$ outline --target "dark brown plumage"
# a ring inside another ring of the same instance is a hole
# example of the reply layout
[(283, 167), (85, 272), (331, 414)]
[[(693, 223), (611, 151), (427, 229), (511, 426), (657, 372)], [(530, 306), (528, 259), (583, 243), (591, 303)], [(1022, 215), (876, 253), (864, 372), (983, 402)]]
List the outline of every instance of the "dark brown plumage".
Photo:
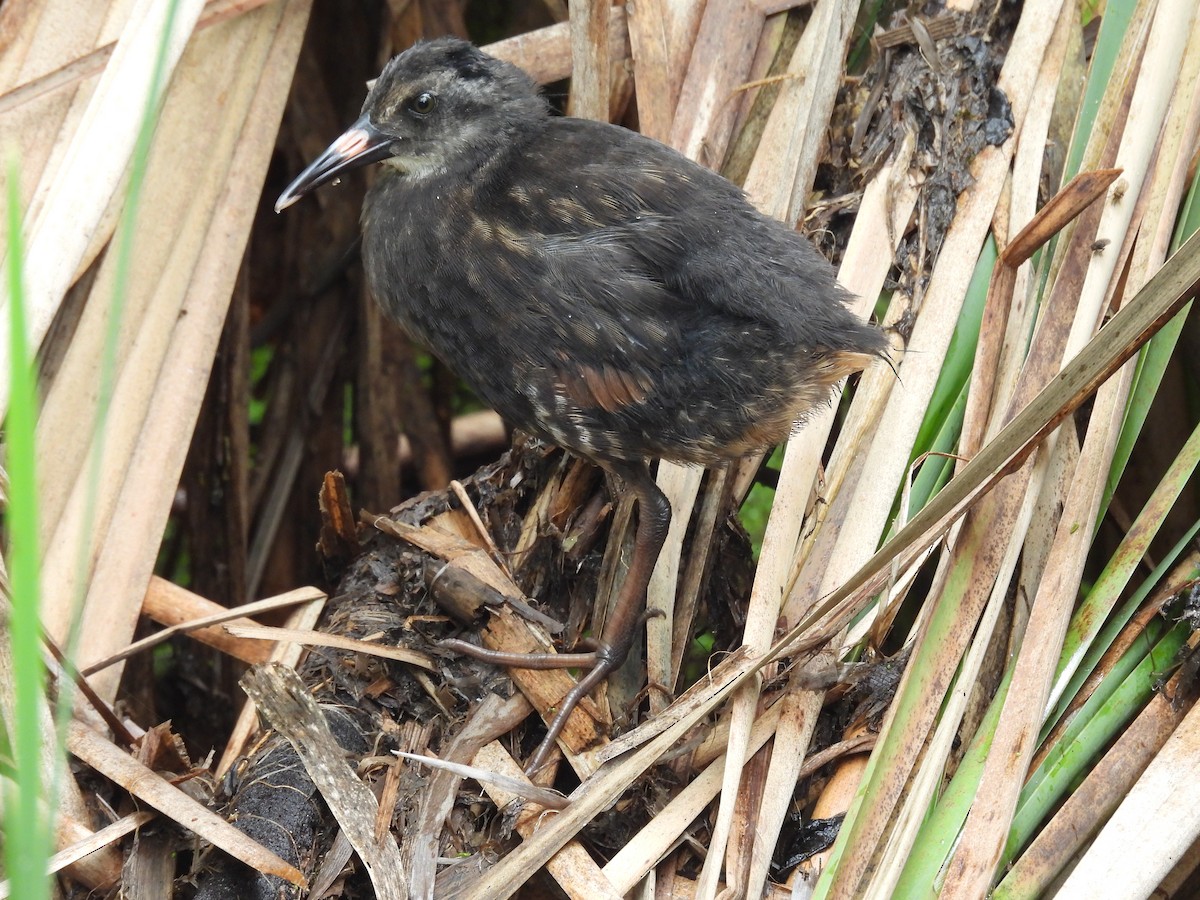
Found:
[[(531, 79), (515, 67), (488, 56), (464, 41), (446, 38), (416, 45), (389, 62), (370, 92), (359, 120), (283, 192), (277, 210), (352, 167), (380, 160), (387, 166), (365, 201), (363, 257), (370, 287), (386, 311), (460, 374), (479, 395), (514, 425), (595, 461), (624, 478), (640, 499), (635, 557), (598, 649), (584, 663), (594, 667), (565, 700), (529, 768), (538, 767), (577, 700), (620, 664), (631, 646), (649, 578), (669, 523), (670, 507), (648, 473), (650, 457), (708, 466), (780, 443), (837, 381), (885, 352), (884, 336), (849, 313), (831, 267), (803, 238), (752, 208), (738, 188), (659, 143), (614, 125), (553, 116)], [(495, 662), (529, 668), (561, 666), (560, 658), (508, 657), (454, 641), (454, 646)]]

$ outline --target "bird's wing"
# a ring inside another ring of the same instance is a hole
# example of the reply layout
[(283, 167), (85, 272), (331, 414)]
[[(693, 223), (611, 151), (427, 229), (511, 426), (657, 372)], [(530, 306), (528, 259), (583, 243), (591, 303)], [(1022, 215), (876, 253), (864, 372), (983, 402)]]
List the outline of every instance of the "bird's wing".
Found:
[(609, 226), (581, 236), (563, 235), (539, 239), (536, 252), (545, 288), (537, 292), (538, 317), (527, 320), (542, 334), (535, 336), (536, 377), (557, 396), (557, 401), (584, 410), (600, 409), (612, 414), (629, 407), (675, 402), (663, 393), (673, 392), (679, 369), (688, 364), (695, 331), (713, 323), (705, 321), (651, 271), (630, 245), (629, 226)]
[(649, 276), (663, 283), (684, 306), (766, 325), (788, 342), (810, 347), (823, 347), (848, 324), (841, 306), (850, 296), (837, 284), (833, 269), (808, 241), (779, 222), (756, 212), (738, 187), (671, 149), (634, 132), (601, 123), (572, 119), (554, 119), (547, 140), (534, 146), (528, 163), (539, 175), (535, 183), (563, 185), (562, 160), (575, 160), (569, 190), (551, 206), (548, 197), (530, 197), (531, 206), (541, 205), (539, 219), (553, 222), (557, 213), (560, 228), (579, 237), (623, 241)]

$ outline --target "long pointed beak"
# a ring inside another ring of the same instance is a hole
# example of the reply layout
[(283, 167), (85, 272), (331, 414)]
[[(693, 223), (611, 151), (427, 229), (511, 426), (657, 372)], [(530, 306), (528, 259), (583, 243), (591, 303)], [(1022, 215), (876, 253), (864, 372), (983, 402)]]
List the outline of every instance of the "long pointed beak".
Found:
[(318, 187), (333, 180), (345, 172), (383, 159), (390, 155), (395, 139), (378, 131), (365, 113), (314, 161), (300, 173), (278, 198), (274, 209), (278, 213)]

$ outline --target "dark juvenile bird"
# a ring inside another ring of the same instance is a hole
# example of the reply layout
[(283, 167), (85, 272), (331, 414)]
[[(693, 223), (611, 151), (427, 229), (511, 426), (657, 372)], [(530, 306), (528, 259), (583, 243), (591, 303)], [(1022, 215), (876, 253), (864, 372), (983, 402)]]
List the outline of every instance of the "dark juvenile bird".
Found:
[(574, 705), (626, 658), (642, 617), (647, 585), (667, 531), (672, 509), (648, 472), (651, 457), (708, 466), (782, 442), (811, 408), (827, 401), (832, 385), (885, 352), (884, 335), (849, 312), (832, 268), (801, 236), (752, 208), (739, 188), (661, 144), (615, 125), (555, 116), (527, 74), (458, 39), (445, 38), (417, 44), (389, 62), (369, 92), (361, 117), (291, 184), (276, 204), (278, 210), (351, 168), (378, 161), (386, 168), (367, 195), (362, 215), (364, 263), (370, 288), (388, 313), (443, 360), (510, 423), (589, 459), (619, 476), (637, 493), (639, 514), (634, 556), (602, 638), (589, 654), (500, 655), (457, 641), (452, 646), (493, 662), (524, 668), (578, 667), (591, 669), (564, 700), (529, 768), (539, 767)]

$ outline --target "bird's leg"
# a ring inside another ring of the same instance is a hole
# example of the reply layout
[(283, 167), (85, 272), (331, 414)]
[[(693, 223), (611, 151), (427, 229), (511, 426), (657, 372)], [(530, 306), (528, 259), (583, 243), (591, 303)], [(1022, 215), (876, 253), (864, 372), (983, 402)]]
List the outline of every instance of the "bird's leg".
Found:
[(636, 494), (638, 501), (638, 522), (632, 561), (619, 591), (613, 610), (593, 651), (582, 653), (546, 654), (514, 654), (487, 650), (459, 640), (442, 641), (442, 645), (487, 662), (524, 669), (587, 668), (588, 672), (561, 700), (544, 738), (526, 767), (526, 772), (531, 774), (541, 767), (567, 720), (582, 698), (622, 664), (630, 650), (636, 637), (638, 624), (643, 620), (647, 587), (667, 533), (671, 516), (670, 503), (654, 481), (645, 463), (606, 463), (608, 468), (623, 479)]

